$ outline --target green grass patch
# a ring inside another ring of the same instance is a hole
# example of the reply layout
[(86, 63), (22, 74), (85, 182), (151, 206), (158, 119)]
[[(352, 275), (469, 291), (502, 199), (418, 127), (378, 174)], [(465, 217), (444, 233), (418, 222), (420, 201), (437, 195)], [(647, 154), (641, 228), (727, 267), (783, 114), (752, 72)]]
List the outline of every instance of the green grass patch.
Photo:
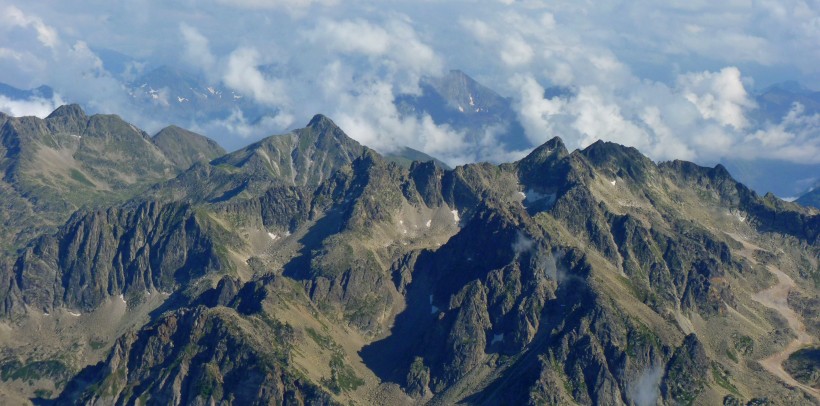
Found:
[(713, 363), (712, 366), (712, 375), (716, 383), (720, 386), (727, 390), (736, 395), (740, 395), (738, 390), (730, 381), (730, 376), (728, 372), (724, 370), (719, 364)]
[(331, 369), (331, 379), (322, 378), (323, 385), (336, 394), (353, 390), (364, 384), (364, 381), (356, 375), (352, 367), (346, 364), (343, 357), (340, 353), (336, 353), (331, 358), (329, 365)]
[(83, 173), (76, 169), (72, 168), (69, 172), (70, 178), (84, 185), (89, 187), (96, 188), (96, 185), (87, 178)]

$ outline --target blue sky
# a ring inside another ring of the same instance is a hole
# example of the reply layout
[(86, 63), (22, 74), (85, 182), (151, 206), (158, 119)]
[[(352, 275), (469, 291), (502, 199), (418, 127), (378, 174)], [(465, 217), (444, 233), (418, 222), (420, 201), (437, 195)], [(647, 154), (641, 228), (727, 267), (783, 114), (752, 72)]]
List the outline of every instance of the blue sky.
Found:
[[(139, 0), (124, 2), (0, 1), (0, 81), (25, 89), (47, 83), (59, 92), (54, 100), (0, 101), (0, 107), (14, 113), (44, 115), (59, 102), (78, 101), (91, 111), (116, 113), (150, 131), (168, 125), (131, 112), (121, 80), (105, 70), (96, 49), (112, 49), (137, 58), (132, 74), (163, 64), (179, 66), (252, 98), (277, 114), (260, 122), (249, 122), (238, 113), (229, 121), (181, 124), (232, 145), (303, 125), (317, 111), (328, 115), (353, 137), (382, 151), (406, 144), (456, 163), (485, 159), (504, 160), (518, 158), (526, 151), (488, 150), (481, 156), (464, 152), (465, 135), (424, 117), (401, 117), (392, 103), (397, 94), (418, 92), (419, 77), (440, 75), (450, 69), (461, 69), (511, 100), (533, 146), (559, 134), (570, 147), (583, 147), (600, 138), (635, 146), (654, 159), (684, 159), (706, 162), (725, 156), (765, 157), (808, 163), (820, 163), (820, 117), (794, 109), (779, 122), (752, 127), (749, 118), (756, 108), (751, 94), (773, 83), (793, 79), (812, 89), (820, 88), (820, 3), (816, 1), (543, 1), (465, 1), (224, 0), (171, 2)], [(543, 89), (555, 85), (573, 87), (577, 94), (571, 99), (545, 99)], [(483, 141), (493, 146), (497, 134), (486, 133)], [(274, 73), (259, 71), (259, 65), (274, 65)]]

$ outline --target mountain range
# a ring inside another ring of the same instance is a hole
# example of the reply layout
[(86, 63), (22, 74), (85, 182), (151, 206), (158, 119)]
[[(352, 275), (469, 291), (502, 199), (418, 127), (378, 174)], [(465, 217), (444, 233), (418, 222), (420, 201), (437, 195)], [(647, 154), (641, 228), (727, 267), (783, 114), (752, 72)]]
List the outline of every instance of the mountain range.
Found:
[[(761, 196), (732, 178), (724, 166), (704, 167), (681, 161), (656, 163), (632, 148), (601, 141), (571, 152), (557, 136), (514, 163), (473, 163), (451, 169), (431, 161), (390, 160), (347, 136), (330, 118), (318, 114), (303, 128), (267, 138), (228, 154), (207, 138), (173, 126), (151, 136), (114, 115), (87, 115), (76, 105), (60, 107), (46, 119), (2, 116), (3, 250), (0, 259), (0, 403), (73, 404), (720, 404), (812, 404), (820, 401), (817, 354), (820, 331), (820, 212), (769, 195)], [(476, 109), (494, 106), (473, 94)]]
[[(260, 105), (248, 97), (204, 77), (167, 65), (147, 68), (135, 74), (129, 66), (140, 65), (134, 59), (112, 51), (100, 50), (105, 66), (123, 83), (135, 113), (159, 122), (201, 126), (213, 122), (226, 122), (239, 117), (252, 126), (274, 117), (277, 111), (269, 106)], [(461, 155), (475, 157), (479, 160), (493, 160), (498, 151), (522, 151), (533, 147), (528, 139), (513, 107), (513, 101), (500, 95), (459, 70), (453, 70), (440, 77), (423, 77), (419, 83), (420, 95), (398, 94), (395, 101), (398, 110), (404, 117), (429, 115), (437, 125), (444, 125), (468, 135)], [(746, 158), (720, 159), (733, 176), (760, 194), (771, 192), (783, 198), (795, 198), (809, 191), (820, 173), (820, 164), (801, 164), (780, 159)], [(757, 108), (748, 112), (752, 126), (758, 127), (781, 122), (796, 102), (802, 104), (804, 114), (811, 115), (820, 113), (820, 92), (807, 89), (796, 83), (785, 82), (767, 87), (753, 95)], [(0, 95), (15, 100), (50, 99), (55, 94), (52, 88), (45, 86), (30, 90), (19, 89), (0, 83)], [(545, 89), (545, 97), (572, 96), (573, 89), (556, 87)], [(275, 66), (260, 66), (260, 71), (272, 78), (285, 73)], [(486, 134), (495, 134), (498, 141), (486, 146)], [(238, 146), (231, 138), (227, 138), (231, 148)]]

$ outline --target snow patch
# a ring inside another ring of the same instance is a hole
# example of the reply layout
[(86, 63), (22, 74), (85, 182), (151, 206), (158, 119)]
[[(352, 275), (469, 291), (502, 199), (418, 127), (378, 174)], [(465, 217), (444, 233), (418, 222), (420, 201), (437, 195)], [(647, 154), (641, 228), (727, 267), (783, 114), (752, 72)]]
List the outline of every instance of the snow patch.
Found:
[(455, 210), (451, 210), (451, 214), (453, 215), (454, 222), (457, 223), (461, 220), (460, 219), (459, 214), (457, 209), (453, 209)]
[(403, 220), (400, 220), (399, 223), (401, 225), (405, 224), (404, 223)]
[(277, 235), (270, 232), (267, 233), (270, 238), (275, 241), (275, 240), (279, 238)]
[(733, 216), (739, 221), (742, 223), (746, 221), (747, 217), (746, 213), (739, 210), (730, 210), (727, 214), (731, 216)]
[(50, 316), (50, 314), (46, 312), (42, 314), (44, 315), (42, 316), (46, 316), (46, 317)]
[(475, 103), (472, 95), (470, 95), (472, 94), (468, 95), (469, 99), (469, 102), (470, 106), (474, 107), (475, 105)]
[(458, 110), (463, 113), (464, 112), (464, 108), (462, 106), (458, 106)]
[(81, 314), (80, 313), (76, 313), (71, 311), (67, 311), (68, 314), (72, 316), (77, 317), (81, 316)]
[(208, 86), (210, 87), (207, 87), (207, 89), (212, 95), (216, 95), (216, 90), (212, 87)]
[(614, 186), (616, 184), (616, 180), (613, 180), (609, 183)]
[(125, 301), (124, 296), (125, 295), (121, 294), (120, 293), (119, 298), (123, 303), (123, 304), (127, 304), (126, 299)]
[(189, 100), (188, 99), (183, 97), (177, 96), (177, 99), (179, 103), (185, 102)]
[(428, 220), (425, 225), (426, 225), (427, 228), (430, 228), (431, 226), (432, 220)]
[(503, 342), (504, 338), (504, 334), (502, 333), (500, 334), (494, 334), (492, 339), (491, 341), (491, 345), (499, 342)]
[(286, 231), (284, 236), (287, 237), (288, 237), (292, 234), (288, 231)]
[(517, 192), (520, 197), (525, 200), (527, 199), (527, 195), (523, 192), (519, 191), (520, 192)]

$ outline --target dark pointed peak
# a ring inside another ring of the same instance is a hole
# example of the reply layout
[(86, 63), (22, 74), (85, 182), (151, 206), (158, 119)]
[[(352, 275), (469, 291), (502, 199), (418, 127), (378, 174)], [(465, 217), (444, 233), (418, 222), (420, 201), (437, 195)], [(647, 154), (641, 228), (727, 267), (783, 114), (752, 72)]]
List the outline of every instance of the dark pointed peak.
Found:
[[(334, 143), (338, 143), (360, 147), (360, 144), (349, 136), (329, 118), (321, 114), (316, 114), (303, 130), (296, 130), (295, 133), (302, 137), (306, 136), (314, 141), (319, 148), (327, 148)], [(331, 144), (326, 143), (331, 142)]]
[(307, 128), (316, 129), (321, 129), (330, 127), (334, 127), (339, 128), (331, 119), (322, 114), (316, 114), (310, 121), (307, 126)]
[(722, 178), (731, 178), (731, 174), (730, 173), (725, 166), (721, 164), (717, 164), (713, 169), (714, 176)]
[(83, 119), (87, 119), (87, 115), (83, 110), (78, 104), (69, 104), (67, 105), (63, 105), (59, 107), (48, 116), (47, 119), (62, 117)]
[(654, 163), (647, 157), (635, 148), (612, 142), (599, 140), (586, 148), (578, 152), (578, 155), (584, 157), (588, 163), (600, 171), (603, 171), (611, 176), (627, 177), (639, 182), (643, 181), (650, 172), (654, 170)]
[(645, 161), (649, 159), (635, 148), (608, 141), (598, 140), (579, 152), (592, 162), (597, 164), (614, 159), (619, 160), (626, 159), (630, 159), (638, 161)]
[(550, 153), (561, 152), (566, 153), (567, 151), (565, 145), (560, 137), (555, 136), (534, 150), (531, 154), (536, 152), (543, 153)]
[(560, 157), (565, 156), (568, 152), (561, 138), (556, 136), (546, 142), (533, 150), (533, 151), (520, 161), (530, 163), (544, 162), (547, 158), (555, 156), (556, 157)]

